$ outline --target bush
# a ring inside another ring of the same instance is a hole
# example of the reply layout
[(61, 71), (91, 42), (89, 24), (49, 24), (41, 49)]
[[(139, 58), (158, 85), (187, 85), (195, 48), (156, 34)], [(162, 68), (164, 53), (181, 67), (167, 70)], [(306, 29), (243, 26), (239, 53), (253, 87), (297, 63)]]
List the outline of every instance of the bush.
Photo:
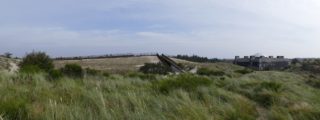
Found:
[(95, 76), (99, 74), (101, 72), (98, 70), (92, 69), (90, 68), (86, 68), (85, 70), (87, 75), (90, 75)]
[(105, 77), (110, 77), (110, 73), (106, 72), (104, 72), (101, 74)]
[(189, 74), (182, 74), (175, 77), (171, 77), (167, 79), (159, 81), (154, 83), (154, 87), (160, 91), (160, 92), (165, 93), (169, 93), (171, 90), (176, 89), (183, 89), (187, 91), (192, 91), (196, 89), (197, 87), (202, 86), (208, 86), (213, 82), (208, 79), (209, 78), (201, 77)]
[(197, 74), (202, 75), (211, 76), (209, 75), (217, 76), (221, 76), (225, 75), (225, 72), (221, 71), (217, 71), (211, 70), (207, 68), (200, 68), (197, 72)]
[(29, 74), (33, 74), (38, 73), (42, 71), (38, 66), (34, 65), (24, 65), (24, 66), (20, 68), (20, 72)]
[(84, 76), (84, 71), (80, 65), (76, 64), (66, 64), (64, 68), (61, 69), (62, 73), (66, 75), (67, 76), (75, 78), (83, 78)]
[(63, 77), (63, 75), (61, 71), (59, 70), (52, 70), (48, 73), (50, 74), (48, 75), (50, 80), (56, 80)]
[(140, 68), (140, 72), (142, 72), (146, 74), (158, 74), (165, 75), (171, 72), (172, 72), (171, 68), (167, 66), (160, 63), (146, 63), (145, 65)]
[[(54, 68), (53, 61), (46, 53), (42, 52), (33, 52), (29, 54), (28, 54), (24, 57), (22, 61), (19, 65), (22, 71), (29, 73), (30, 72), (40, 72), (35, 70), (36, 69), (38, 69), (42, 71), (48, 72), (52, 70)], [(27, 71), (30, 70), (32, 71)]]
[(234, 71), (237, 73), (244, 74), (252, 73), (253, 71), (253, 70), (245, 68), (246, 69), (238, 70)]

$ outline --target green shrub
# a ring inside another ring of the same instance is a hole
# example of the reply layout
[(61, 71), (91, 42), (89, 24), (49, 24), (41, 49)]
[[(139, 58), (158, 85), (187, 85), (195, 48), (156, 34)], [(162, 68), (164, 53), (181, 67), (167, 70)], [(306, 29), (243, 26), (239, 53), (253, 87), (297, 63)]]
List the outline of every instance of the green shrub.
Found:
[(93, 69), (89, 68), (86, 68), (85, 70), (87, 75), (95, 76), (99, 74), (101, 72), (98, 70)]
[(195, 90), (197, 87), (202, 86), (208, 86), (213, 82), (207, 78), (193, 75), (189, 74), (182, 74), (177, 76), (168, 78), (164, 80), (158, 81), (154, 83), (154, 87), (160, 91), (160, 92), (165, 93), (169, 93), (171, 90), (176, 89), (183, 89), (189, 91)]
[(48, 75), (49, 79), (52, 80), (56, 80), (63, 77), (63, 75), (61, 71), (59, 70), (51, 70)]
[(167, 66), (160, 63), (146, 63), (145, 65), (141, 67), (139, 71), (146, 74), (158, 74), (165, 75), (171, 72), (172, 72), (171, 68)]
[[(34, 71), (37, 67), (38, 68), (43, 71), (48, 72), (54, 68), (53, 61), (46, 53), (42, 52), (33, 52), (29, 54), (28, 54), (24, 57), (22, 61), (19, 65), (22, 71), (27, 72), (36, 72)], [(27, 71), (30, 70), (32, 71)], [(40, 71), (35, 71), (38, 72)]]
[(25, 65), (20, 68), (20, 72), (29, 74), (33, 74), (38, 73), (42, 71), (38, 66), (34, 65)]
[(247, 69), (238, 70), (234, 71), (237, 73), (244, 74), (252, 73), (254, 71), (250, 69), (245, 68)]
[(84, 71), (80, 65), (76, 64), (66, 64), (64, 68), (61, 69), (62, 73), (66, 75), (67, 76), (75, 78), (83, 78), (84, 76)]
[(211, 70), (207, 68), (200, 68), (199, 70), (198, 68), (197, 74), (201, 75), (212, 76), (210, 75), (217, 76), (221, 76), (225, 75), (225, 72), (221, 71), (217, 71)]
[(101, 74), (105, 77), (110, 77), (110, 73), (106, 72), (104, 72)]

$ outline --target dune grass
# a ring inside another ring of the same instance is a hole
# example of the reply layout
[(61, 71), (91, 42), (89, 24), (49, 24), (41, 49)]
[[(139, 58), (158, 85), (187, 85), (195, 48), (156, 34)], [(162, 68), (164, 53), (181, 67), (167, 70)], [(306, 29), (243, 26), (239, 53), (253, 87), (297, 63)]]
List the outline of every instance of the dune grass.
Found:
[[(190, 74), (172, 75), (163, 76), (159, 75), (130, 74), (128, 75), (110, 75), (106, 76), (100, 75), (92, 76), (87, 76), (82, 79), (64, 77), (57, 80), (47, 80), (46, 74), (38, 74), (32, 75), (16, 73), (17, 74), (10, 74), (6, 72), (0, 72), (0, 118), (7, 119), (54, 120), (58, 119), (79, 120), (113, 119), (152, 120), (172, 119), (201, 120), (211, 119), (218, 120), (254, 120), (259, 118), (268, 119), (284, 120), (288, 119), (299, 120), (315, 120), (320, 119), (320, 92), (319, 88), (310, 85), (307, 78), (301, 75), (287, 72), (253, 72), (245, 74), (241, 74), (230, 70), (223, 76), (203, 76)], [(262, 113), (257, 109), (264, 109)]]

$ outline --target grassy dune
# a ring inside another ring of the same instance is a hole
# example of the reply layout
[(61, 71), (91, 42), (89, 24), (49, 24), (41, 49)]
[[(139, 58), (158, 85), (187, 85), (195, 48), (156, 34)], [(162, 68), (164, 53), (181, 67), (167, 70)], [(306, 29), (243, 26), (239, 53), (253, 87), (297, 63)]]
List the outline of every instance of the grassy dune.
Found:
[[(268, 119), (283, 120), (289, 119), (298, 120), (316, 120), (320, 119), (320, 92), (319, 88), (308, 84), (308, 77), (288, 72), (253, 72), (245, 75), (227, 69), (226, 75), (222, 76), (202, 76), (187, 74), (172, 76), (156, 76), (148, 78), (141, 75), (111, 75), (110, 77), (96, 76), (87, 76), (83, 79), (79, 79), (63, 78), (58, 80), (52, 81), (47, 80), (45, 74), (28, 75), (18, 74), (9, 74), (6, 72), (0, 72), (0, 115), (2, 119), (37, 119), (41, 120), (60, 119), (75, 119), (79, 120), (108, 119), (143, 119), (147, 120), (154, 119), (177, 119), (202, 120), (206, 119), (225, 120), (253, 120), (257, 119), (264, 120)], [(224, 66), (211, 68), (214, 69), (221, 69), (233, 68), (233, 64), (228, 67)]]

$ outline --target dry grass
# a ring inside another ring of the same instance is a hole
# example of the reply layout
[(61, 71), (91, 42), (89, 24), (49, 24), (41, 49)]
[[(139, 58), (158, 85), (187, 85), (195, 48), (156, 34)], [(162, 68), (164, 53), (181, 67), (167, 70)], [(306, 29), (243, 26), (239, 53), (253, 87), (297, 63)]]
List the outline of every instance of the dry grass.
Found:
[(135, 71), (143, 65), (145, 64), (143, 63), (156, 63), (160, 61), (154, 56), (144, 56), (142, 57), (137, 57), (117, 58), (111, 58), (97, 59), (93, 59), (73, 60), (58, 60), (54, 61), (55, 66), (56, 68), (60, 68), (69, 63), (75, 63), (80, 65), (85, 68), (90, 68), (98, 70), (108, 71), (112, 73), (125, 72), (131, 71)]
[[(159, 59), (155, 56), (144, 56), (140, 57), (135, 57), (117, 58), (113, 58), (93, 59), (73, 60), (58, 60), (54, 61), (55, 66), (56, 68), (60, 68), (69, 63), (75, 63), (80, 65), (85, 68), (90, 68), (98, 70), (107, 71), (111, 73), (121, 73), (133, 71), (136, 71), (142, 66), (146, 63), (158, 63), (159, 61)], [(186, 60), (172, 59), (175, 61), (179, 63), (183, 63), (196, 64), (196, 63), (185, 61)]]

